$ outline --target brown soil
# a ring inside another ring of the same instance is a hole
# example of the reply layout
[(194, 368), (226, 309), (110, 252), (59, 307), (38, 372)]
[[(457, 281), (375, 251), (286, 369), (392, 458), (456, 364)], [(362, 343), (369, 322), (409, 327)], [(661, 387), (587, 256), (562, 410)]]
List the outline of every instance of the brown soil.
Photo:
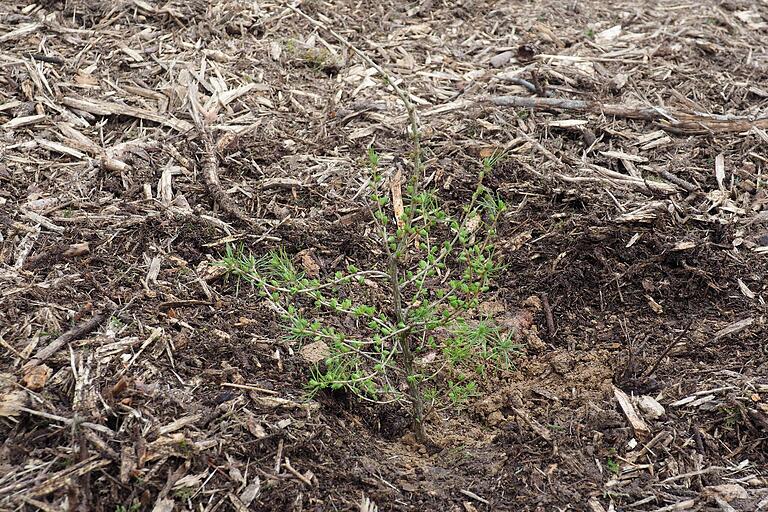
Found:
[[(337, 392), (305, 399), (310, 368), (256, 292), (223, 280), (212, 262), (234, 241), (258, 255), (276, 247), (310, 253), (324, 276), (353, 263), (360, 268), (380, 267), (364, 214), (365, 148), (374, 145), (388, 167), (410, 152), (404, 108), (371, 69), (326, 30), (317, 28), (282, 3), (238, 2), (48, 1), (35, 5), (0, 1), (0, 483), (0, 510), (375, 510), (446, 510), (743, 510), (768, 509), (768, 280), (768, 133), (757, 125), (746, 132), (658, 133), (665, 123), (580, 112), (504, 108), (486, 100), (501, 95), (530, 96), (533, 92), (505, 78), (515, 73), (552, 97), (756, 118), (768, 115), (768, 4), (753, 1), (643, 2), (304, 1), (302, 11), (337, 31), (389, 72), (417, 99), (428, 175), (446, 204), (456, 209), (471, 195), (481, 158), (499, 147), (509, 151), (486, 183), (511, 206), (499, 229), (504, 267), (488, 300), (512, 312), (547, 294), (555, 329), (550, 331), (544, 308), (537, 307), (514, 371), (478, 378), (481, 395), (460, 406), (441, 401), (429, 414), (426, 430), (435, 446), (419, 446), (409, 431), (409, 410), (398, 405), (374, 406)], [(252, 222), (217, 204), (202, 177), (205, 148), (189, 112), (190, 83), (217, 112), (209, 121), (217, 144), (218, 173), (224, 193)], [(634, 431), (615, 391), (653, 398), (665, 408), (659, 418), (634, 405), (648, 432)], [(56, 345), (56, 338), (95, 319), (90, 327)], [(108, 110), (75, 103), (71, 99), (108, 103)]]

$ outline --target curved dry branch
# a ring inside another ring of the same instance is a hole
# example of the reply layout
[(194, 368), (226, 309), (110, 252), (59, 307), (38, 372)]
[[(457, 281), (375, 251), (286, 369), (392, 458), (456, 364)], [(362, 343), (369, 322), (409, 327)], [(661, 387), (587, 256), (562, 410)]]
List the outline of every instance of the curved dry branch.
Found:
[(218, 158), (216, 154), (216, 145), (212, 135), (207, 127), (198, 127), (199, 136), (202, 142), (203, 150), (201, 167), (202, 175), (202, 180), (209, 194), (225, 213), (249, 225), (254, 225), (255, 221), (227, 195), (221, 185), (218, 173)]

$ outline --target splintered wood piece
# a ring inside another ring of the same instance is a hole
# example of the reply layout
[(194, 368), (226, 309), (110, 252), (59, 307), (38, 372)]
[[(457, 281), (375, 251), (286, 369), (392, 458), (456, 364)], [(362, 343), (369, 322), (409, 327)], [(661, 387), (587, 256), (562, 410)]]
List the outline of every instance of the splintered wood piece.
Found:
[(27, 392), (22, 389), (6, 389), (0, 389), (0, 417), (5, 417), (18, 416), (26, 404), (28, 400)]
[(550, 432), (543, 426), (537, 421), (529, 415), (526, 412), (515, 407), (511, 407), (511, 409), (515, 414), (519, 418), (529, 425), (536, 433), (548, 442), (552, 442), (552, 436)]
[(69, 97), (65, 97), (60, 101), (68, 107), (87, 112), (91, 114), (104, 116), (119, 115), (123, 115), (151, 121), (168, 127), (183, 133), (185, 133), (193, 129), (193, 125), (191, 123), (171, 117), (167, 114), (163, 115), (147, 110), (110, 102), (100, 100)]
[(241, 501), (239, 497), (230, 492), (227, 495), (234, 508), (236, 512), (248, 512), (248, 507)]
[(112, 464), (110, 460), (101, 458), (97, 454), (83, 461), (73, 465), (53, 474), (46, 480), (38, 485), (27, 491), (26, 495), (32, 497), (42, 496), (53, 492), (72, 483), (75, 479), (85, 475), (97, 469)]
[(188, 425), (193, 424), (200, 420), (203, 414), (197, 413), (195, 414), (189, 415), (175, 420), (168, 424), (163, 426), (158, 429), (158, 435), (162, 436), (176, 431)]
[(728, 335), (737, 333), (745, 329), (750, 326), (754, 323), (754, 317), (749, 317), (744, 319), (734, 322), (722, 329), (715, 334), (714, 339), (716, 340)]
[(724, 183), (725, 175), (725, 171), (724, 156), (722, 152), (716, 156), (715, 161), (715, 174), (719, 189), (722, 191), (726, 190)]
[(648, 158), (642, 156), (625, 153), (617, 151), (600, 151), (601, 155), (611, 158), (615, 158), (628, 161), (639, 163), (644, 163), (648, 162)]
[(235, 100), (245, 95), (255, 88), (257, 84), (251, 83), (229, 90), (220, 93), (218, 100), (222, 106), (226, 106)]
[(587, 503), (590, 508), (591, 512), (606, 512), (605, 508), (602, 506), (596, 498), (593, 497), (589, 499), (588, 503)]
[(624, 414), (635, 434), (635, 436), (641, 439), (646, 439), (651, 435), (651, 430), (645, 422), (635, 410), (628, 395), (618, 388), (614, 386), (613, 388), (615, 396)]
[(242, 491), (238, 497), (246, 507), (250, 506), (254, 499), (259, 495), (261, 487), (261, 481), (257, 475)]
[(45, 217), (37, 213), (32, 211), (27, 210), (21, 209), (25, 216), (34, 222), (52, 231), (59, 233), (63, 232), (65, 228), (61, 226), (55, 224)]
[(103, 153), (103, 151), (101, 147), (68, 123), (56, 123), (56, 126), (67, 141), (69, 145), (79, 150), (92, 155), (99, 155)]
[(78, 150), (56, 142), (45, 139), (39, 138), (35, 140), (39, 146), (49, 151), (64, 154), (72, 157), (78, 159), (83, 159), (87, 156), (84, 153)]
[(5, 103), (0, 104), (0, 112), (2, 112), (8, 110), (16, 109), (22, 105), (22, 102), (18, 100), (12, 100)]
[(367, 497), (368, 496), (363, 495), (360, 502), (359, 507), (360, 512), (378, 512), (378, 507), (374, 501)]
[(28, 24), (23, 24), (14, 30), (0, 36), (0, 43), (17, 39), (24, 38), (38, 30), (43, 24), (37, 23), (26, 23)]
[(13, 119), (3, 124), (3, 128), (10, 129), (14, 129), (22, 127), (36, 124), (45, 119), (48, 116), (44, 115), (34, 115), (18, 117)]

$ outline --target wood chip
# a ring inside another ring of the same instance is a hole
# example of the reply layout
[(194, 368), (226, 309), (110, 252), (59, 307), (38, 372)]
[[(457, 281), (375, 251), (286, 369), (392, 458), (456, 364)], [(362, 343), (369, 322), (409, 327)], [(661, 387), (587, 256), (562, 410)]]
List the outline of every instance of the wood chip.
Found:
[(665, 413), (665, 409), (657, 400), (650, 396), (644, 395), (636, 398), (635, 402), (642, 413), (648, 418), (652, 420), (656, 420), (662, 417)]
[(66, 229), (63, 227), (55, 224), (51, 221), (45, 217), (35, 212), (27, 210), (22, 209), (22, 211), (26, 217), (30, 219), (33, 222), (53, 232), (62, 233)]
[(19, 107), (23, 104), (21, 101), (17, 100), (12, 100), (7, 102), (0, 104), (0, 112), (5, 112), (3, 111), (15, 109)]
[(310, 364), (316, 364), (322, 362), (330, 356), (330, 350), (328, 346), (324, 341), (320, 340), (306, 345), (300, 349), (299, 353), (304, 360)]
[(316, 260), (313, 249), (304, 249), (295, 256), (299, 259), (301, 266), (308, 277), (313, 278), (319, 277), (321, 268), (320, 267)]
[(619, 159), (637, 163), (643, 163), (648, 162), (648, 158), (642, 156), (625, 153), (617, 151), (600, 151), (600, 154), (607, 157)]
[(91, 457), (52, 474), (44, 481), (25, 492), (26, 496), (36, 497), (49, 494), (59, 489), (69, 485), (78, 478), (100, 468), (111, 464), (111, 460), (103, 459), (95, 455)]
[(28, 399), (26, 391), (16, 388), (4, 387), (0, 389), (0, 417), (11, 417), (18, 416), (21, 412), (22, 408), (26, 406)]
[(254, 499), (260, 494), (261, 486), (261, 481), (257, 475), (242, 491), (239, 496), (239, 498), (246, 507), (250, 506)]
[(726, 190), (724, 183), (725, 173), (724, 159), (724, 155), (721, 153), (716, 156), (715, 161), (715, 174), (719, 189), (722, 191)]
[(653, 512), (676, 512), (683, 511), (691, 509), (695, 506), (696, 502), (694, 499), (689, 499), (687, 500), (683, 500), (673, 504), (653, 510)]
[(34, 115), (19, 117), (13, 119), (3, 124), (3, 128), (10, 129), (16, 129), (22, 127), (28, 126), (35, 125), (47, 118), (47, 116), (43, 114), (38, 115)]
[(196, 413), (175, 420), (168, 424), (163, 426), (158, 429), (158, 435), (162, 436), (176, 431), (181, 429), (189, 425), (192, 425), (199, 421), (202, 417), (202, 414)]
[(667, 133), (662, 130), (658, 130), (647, 134), (642, 135), (637, 138), (637, 143), (643, 145), (641, 144), (646, 144), (654, 140), (665, 137)]
[(618, 388), (614, 386), (613, 388), (614, 394), (621, 408), (621, 409), (633, 430), (636, 437), (642, 440), (649, 438), (651, 433), (651, 430), (645, 422), (635, 410), (630, 398), (628, 395)]
[(692, 249), (698, 246), (697, 245), (696, 243), (691, 241), (680, 241), (682, 242), (678, 242), (672, 247), (671, 251), (683, 251)]
[(587, 503), (589, 507), (591, 512), (606, 512), (606, 510), (599, 502), (596, 497), (593, 497), (589, 499)]
[(757, 295), (743, 282), (741, 278), (738, 278), (737, 281), (739, 288), (743, 295), (750, 299), (754, 299)]
[(133, 446), (123, 446), (121, 451), (120, 460), (119, 478), (122, 483), (127, 483), (130, 479), (133, 472), (136, 468), (137, 459)]
[(668, 136), (664, 136), (664, 137), (656, 139), (640, 147), (641, 150), (649, 150), (654, 149), (665, 146), (672, 143), (672, 139)]
[(22, 384), (32, 391), (39, 391), (43, 389), (52, 373), (52, 369), (45, 365), (40, 365), (28, 368), (27, 368), (22, 379)]
[(753, 316), (732, 323), (719, 331), (714, 335), (714, 340), (717, 340), (723, 337), (740, 332), (753, 324), (754, 320)]
[(548, 125), (551, 127), (566, 128), (570, 128), (587, 125), (589, 122), (588, 120), (576, 119), (568, 119), (566, 120), (554, 120), (549, 122)]
[(70, 156), (77, 159), (83, 159), (87, 156), (82, 152), (78, 150), (56, 142), (45, 139), (39, 138), (35, 140), (39, 146), (49, 151), (64, 154)]
[(511, 51), (505, 51), (493, 56), (489, 61), (492, 66), (497, 68), (505, 65), (515, 56), (515, 52)]
[(729, 502), (735, 500), (744, 500), (749, 499), (749, 494), (744, 487), (738, 484), (719, 484), (721, 485), (708, 486), (703, 489), (703, 494), (709, 496), (718, 496)]
[(175, 508), (175, 501), (171, 498), (163, 498), (158, 500), (157, 500), (151, 512), (172, 512)]
[(622, 25), (616, 25), (600, 32), (595, 35), (595, 42), (598, 44), (602, 44), (610, 42), (618, 38), (622, 31)]
[(41, 23), (26, 23), (28, 24), (23, 24), (14, 30), (5, 34), (0, 35), (0, 43), (13, 40), (18, 39), (24, 38), (31, 34), (35, 32), (41, 27)]

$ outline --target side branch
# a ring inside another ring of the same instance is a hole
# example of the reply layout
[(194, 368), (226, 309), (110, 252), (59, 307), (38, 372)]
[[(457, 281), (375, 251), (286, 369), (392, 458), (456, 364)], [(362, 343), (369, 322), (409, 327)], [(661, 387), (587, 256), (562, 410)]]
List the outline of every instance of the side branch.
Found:
[(190, 112), (202, 144), (201, 167), (202, 180), (209, 194), (224, 212), (250, 226), (255, 224), (254, 220), (228, 196), (221, 185), (218, 173), (218, 160), (215, 141), (208, 125), (208, 118), (212, 113), (204, 111), (198, 100), (196, 83), (192, 82), (188, 90), (188, 96)]
[(661, 129), (672, 133), (686, 135), (741, 132), (746, 132), (755, 127), (768, 130), (768, 117), (727, 116), (695, 112), (674, 111), (661, 107), (635, 107), (617, 104), (603, 104), (596, 101), (590, 101), (550, 98), (510, 96), (489, 97), (488, 101), (497, 106), (525, 108), (548, 110), (566, 110), (596, 113), (624, 118), (657, 122)]

